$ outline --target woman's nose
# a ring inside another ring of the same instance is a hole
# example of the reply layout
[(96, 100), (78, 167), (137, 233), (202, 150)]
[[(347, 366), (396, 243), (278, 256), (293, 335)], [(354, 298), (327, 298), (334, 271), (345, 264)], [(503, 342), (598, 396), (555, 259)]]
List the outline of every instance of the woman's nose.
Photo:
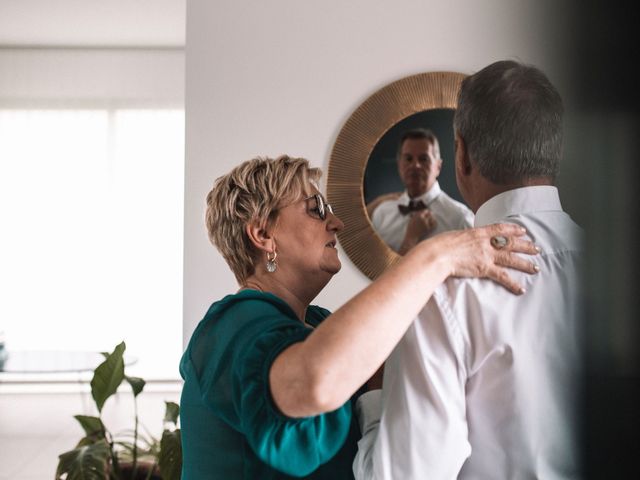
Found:
[(335, 231), (336, 232), (344, 229), (344, 223), (333, 213), (328, 213), (327, 220), (327, 229), (331, 231)]

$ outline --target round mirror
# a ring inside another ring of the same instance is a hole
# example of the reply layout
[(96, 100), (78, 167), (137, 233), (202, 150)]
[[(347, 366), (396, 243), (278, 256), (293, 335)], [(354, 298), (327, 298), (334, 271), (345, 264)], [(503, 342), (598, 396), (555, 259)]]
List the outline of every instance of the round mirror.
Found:
[(327, 198), (345, 224), (345, 229), (338, 234), (340, 242), (348, 256), (361, 271), (373, 280), (399, 259), (399, 255), (385, 243), (375, 230), (368, 215), (377, 201), (386, 195), (399, 196), (406, 188), (400, 178), (397, 161), (401, 140), (405, 132), (417, 129), (427, 129), (434, 133), (440, 146), (440, 156), (443, 160), (438, 182), (444, 191), (455, 200), (462, 201), (455, 182), (453, 135), (453, 114), (456, 107), (458, 89), (465, 74), (450, 72), (430, 72), (407, 77), (387, 85), (373, 94), (356, 109), (340, 131), (332, 151), (327, 174)]

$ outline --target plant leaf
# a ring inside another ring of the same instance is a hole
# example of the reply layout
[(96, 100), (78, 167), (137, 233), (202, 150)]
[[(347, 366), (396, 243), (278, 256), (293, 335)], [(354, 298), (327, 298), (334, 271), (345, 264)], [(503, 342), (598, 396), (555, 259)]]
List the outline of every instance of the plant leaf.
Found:
[(160, 451), (158, 463), (163, 480), (180, 480), (182, 465), (182, 453), (180, 429), (173, 430), (175, 431), (164, 430), (160, 444)]
[(164, 422), (171, 422), (176, 426), (179, 416), (179, 405), (173, 402), (165, 401), (166, 407), (165, 413)]
[(80, 424), (86, 433), (87, 437), (105, 438), (105, 433), (106, 429), (102, 421), (99, 417), (92, 416), (78, 415), (73, 416)]
[(141, 393), (146, 383), (147, 382), (143, 379), (138, 377), (133, 377), (125, 376), (125, 380), (129, 383), (132, 388), (134, 396), (134, 397), (138, 397), (136, 396)]
[(112, 394), (116, 392), (124, 377), (124, 365), (123, 354), (126, 347), (124, 342), (120, 342), (111, 354), (107, 356), (106, 360), (95, 369), (93, 377), (91, 381), (92, 395), (99, 412), (101, 412), (105, 402)]
[(96, 443), (101, 440), (100, 439), (96, 437), (86, 436), (82, 438), (81, 438), (79, 442), (77, 444), (75, 448), (77, 449), (81, 447), (91, 445)]
[(108, 476), (107, 472), (108, 460), (110, 456), (110, 450), (106, 441), (102, 440), (98, 442), (87, 446), (83, 446), (62, 454), (59, 457), (59, 463), (56, 472), (56, 480), (60, 480), (62, 475), (66, 473), (66, 480), (105, 480)]

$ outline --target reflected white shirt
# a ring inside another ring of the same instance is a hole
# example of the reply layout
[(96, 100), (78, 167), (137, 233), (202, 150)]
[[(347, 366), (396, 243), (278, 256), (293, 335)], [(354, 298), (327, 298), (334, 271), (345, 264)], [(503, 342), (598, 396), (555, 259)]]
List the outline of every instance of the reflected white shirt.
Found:
[[(428, 192), (414, 199), (423, 201), (431, 211), (437, 223), (435, 228), (426, 238), (448, 231), (468, 228), (473, 225), (474, 217), (472, 212), (466, 205), (453, 199), (442, 190), (437, 180)], [(399, 251), (404, 239), (410, 215), (403, 215), (399, 212), (398, 205), (409, 205), (410, 198), (405, 191), (399, 198), (383, 202), (373, 211), (371, 221), (378, 235), (395, 251)]]
[(475, 222), (477, 227), (503, 221), (523, 225), (542, 252), (535, 260), (541, 272), (531, 276), (517, 272), (511, 273), (528, 291), (522, 296), (515, 296), (491, 281), (474, 279), (450, 279), (436, 291), (386, 363), (381, 407), (375, 408), (376, 391), (365, 395), (359, 405), (363, 435), (354, 464), (356, 479), (452, 479), (527, 478), (560, 479), (579, 477), (576, 433), (578, 380), (580, 376), (580, 276), (582, 230), (562, 211), (556, 188), (547, 186), (537, 186), (508, 191), (490, 199), (477, 212)]

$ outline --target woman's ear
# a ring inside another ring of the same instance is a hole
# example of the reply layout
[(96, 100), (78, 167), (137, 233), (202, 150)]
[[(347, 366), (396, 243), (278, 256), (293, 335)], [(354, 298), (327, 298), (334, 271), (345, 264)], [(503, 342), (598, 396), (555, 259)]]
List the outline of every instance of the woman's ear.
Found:
[(272, 234), (267, 229), (267, 224), (259, 224), (256, 222), (250, 222), (245, 227), (247, 235), (252, 244), (260, 251), (272, 253), (275, 251), (275, 240)]

